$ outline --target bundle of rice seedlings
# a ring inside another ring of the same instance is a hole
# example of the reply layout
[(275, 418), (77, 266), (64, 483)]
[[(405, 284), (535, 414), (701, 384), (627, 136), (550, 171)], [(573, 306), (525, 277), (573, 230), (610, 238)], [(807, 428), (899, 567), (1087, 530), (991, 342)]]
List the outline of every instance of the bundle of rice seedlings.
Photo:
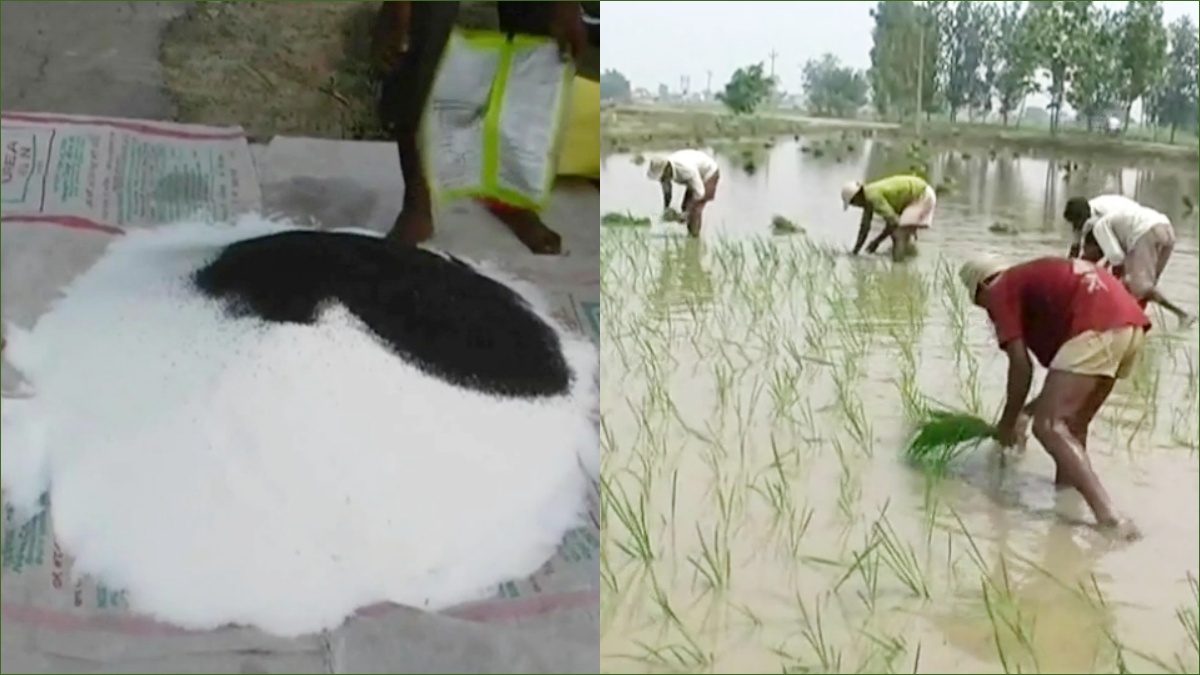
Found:
[(685, 223), (687, 219), (685, 214), (683, 212), (672, 207), (667, 207), (664, 211), (662, 218), (663, 222)]
[(992, 423), (972, 414), (957, 410), (927, 408), (905, 450), (905, 461), (926, 471), (937, 473), (943, 473), (953, 461), (963, 453), (983, 443), (996, 437), (996, 428)]
[(651, 219), (647, 217), (636, 216), (631, 213), (608, 212), (601, 217), (601, 224), (607, 226), (625, 226), (632, 227), (647, 226), (651, 225)]

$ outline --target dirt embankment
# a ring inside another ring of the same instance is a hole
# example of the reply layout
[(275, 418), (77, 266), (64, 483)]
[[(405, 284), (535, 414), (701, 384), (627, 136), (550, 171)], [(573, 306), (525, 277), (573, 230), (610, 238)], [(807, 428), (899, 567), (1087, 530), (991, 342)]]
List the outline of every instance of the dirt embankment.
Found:
[[(614, 152), (663, 149), (680, 145), (703, 145), (730, 141), (739, 142), (789, 135), (819, 135), (834, 132), (858, 131), (865, 135), (878, 135), (896, 138), (915, 138), (918, 134), (912, 126), (863, 120), (831, 119), (782, 114), (733, 115), (718, 109), (696, 109), (642, 106), (617, 106), (603, 108), (602, 135), (605, 150)], [(1195, 166), (1200, 159), (1200, 151), (1196, 143), (1170, 144), (1070, 131), (1052, 135), (1042, 129), (1028, 129), (978, 124), (949, 124), (936, 122), (923, 125), (920, 136), (939, 145), (954, 144), (976, 147), (1002, 147), (1022, 151), (1033, 150), (1082, 154), (1104, 153), (1131, 159), (1177, 161)]]

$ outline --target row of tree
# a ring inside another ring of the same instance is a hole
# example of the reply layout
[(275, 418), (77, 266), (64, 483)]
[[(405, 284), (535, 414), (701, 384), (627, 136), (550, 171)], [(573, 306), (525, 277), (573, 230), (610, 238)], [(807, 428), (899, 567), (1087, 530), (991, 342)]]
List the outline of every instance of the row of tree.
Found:
[(1000, 3), (890, 0), (878, 2), (871, 14), (874, 22), (870, 69), (867, 73), (875, 108), (882, 116), (897, 117), (945, 112), (954, 120), (964, 111), (969, 115), (997, 112), (1005, 124), (1022, 106), (1028, 95), (1041, 91), (1050, 97), (1051, 126), (1056, 129), (1064, 104), (1071, 106), (1088, 125), (1117, 113), (1128, 126), (1132, 105), (1141, 100), (1148, 121), (1172, 128), (1195, 129), (1200, 114), (1198, 84), (1200, 72), (1197, 25), (1187, 14), (1168, 25), (1163, 20), (1162, 4), (1156, 0), (1130, 0), (1120, 12), (1086, 0)]
[[(1130, 0), (1120, 12), (1086, 0), (971, 2), (886, 0), (873, 7), (871, 66), (865, 73), (844, 65), (829, 53), (804, 65), (803, 87), (810, 113), (826, 116), (849, 117), (871, 102), (881, 117), (899, 119), (943, 113), (956, 121), (964, 111), (969, 118), (997, 114), (1005, 125), (1022, 110), (1028, 95), (1038, 92), (1048, 94), (1051, 130), (1057, 130), (1063, 105), (1070, 105), (1088, 126), (1117, 115), (1127, 127), (1132, 107), (1140, 100), (1147, 123), (1170, 128), (1172, 141), (1178, 128), (1196, 131), (1200, 110), (1200, 38), (1195, 21), (1187, 14), (1167, 25), (1158, 0)], [(737, 69), (718, 97), (734, 112), (749, 113), (771, 98), (777, 82), (765, 74), (761, 63)], [(607, 99), (628, 98), (631, 84), (617, 71), (608, 71), (601, 78), (601, 96)]]

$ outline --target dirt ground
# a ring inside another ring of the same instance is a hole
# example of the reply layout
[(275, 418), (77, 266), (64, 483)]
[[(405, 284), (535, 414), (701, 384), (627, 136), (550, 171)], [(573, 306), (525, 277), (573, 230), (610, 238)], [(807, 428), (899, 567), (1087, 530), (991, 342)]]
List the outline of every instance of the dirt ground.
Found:
[[(316, 2), (213, 1), (199, 2), (184, 16), (171, 24), (164, 35), (161, 58), (169, 91), (177, 106), (179, 121), (215, 125), (242, 125), (256, 142), (277, 135), (297, 135), (354, 140), (377, 140), (385, 138), (376, 115), (377, 78), (370, 60), (371, 26), (380, 3), (348, 0)], [(462, 2), (459, 24), (471, 28), (496, 28), (495, 2)], [(598, 52), (593, 54), (579, 67), (582, 75), (599, 69)]]

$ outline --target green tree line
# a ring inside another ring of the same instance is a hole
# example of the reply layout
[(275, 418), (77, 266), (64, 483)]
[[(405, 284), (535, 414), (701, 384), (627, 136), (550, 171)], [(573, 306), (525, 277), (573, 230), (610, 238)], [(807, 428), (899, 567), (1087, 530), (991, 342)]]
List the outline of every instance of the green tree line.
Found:
[[(1200, 39), (1196, 22), (1187, 14), (1166, 24), (1161, 1), (1131, 0), (1118, 12), (1088, 0), (977, 2), (885, 0), (871, 8), (873, 46), (865, 73), (843, 64), (830, 53), (808, 61), (803, 67), (803, 89), (810, 114), (850, 118), (869, 105), (884, 119), (911, 119), (918, 115), (946, 115), (951, 120), (998, 117), (1005, 126), (1018, 119), (1028, 96), (1038, 92), (1047, 95), (1051, 132), (1057, 132), (1064, 106), (1070, 106), (1089, 129), (1117, 117), (1127, 129), (1134, 104), (1140, 101), (1146, 123), (1169, 129), (1172, 142), (1180, 129), (1196, 133), (1200, 114)], [(734, 113), (750, 113), (771, 99), (777, 85), (759, 63), (739, 68), (717, 96)], [(607, 71), (601, 79), (602, 96), (608, 99), (628, 98), (631, 85), (619, 72)]]
[(1197, 131), (1199, 66), (1197, 23), (1187, 14), (1168, 24), (1164, 21), (1162, 3), (1155, 0), (1131, 0), (1119, 12), (1086, 0), (1027, 2), (966, 2), (889, 0), (873, 7), (873, 45), (868, 78), (876, 111), (884, 117), (903, 118), (919, 114), (947, 114), (952, 121), (965, 114), (971, 117), (996, 113), (1005, 125), (1019, 113), (1027, 96), (1040, 91), (1048, 96), (1052, 130), (1057, 130), (1064, 105), (1069, 105), (1089, 128), (1116, 115), (1127, 128), (1133, 105), (1141, 100), (1147, 122), (1170, 129), (1172, 140), (1177, 129)]

